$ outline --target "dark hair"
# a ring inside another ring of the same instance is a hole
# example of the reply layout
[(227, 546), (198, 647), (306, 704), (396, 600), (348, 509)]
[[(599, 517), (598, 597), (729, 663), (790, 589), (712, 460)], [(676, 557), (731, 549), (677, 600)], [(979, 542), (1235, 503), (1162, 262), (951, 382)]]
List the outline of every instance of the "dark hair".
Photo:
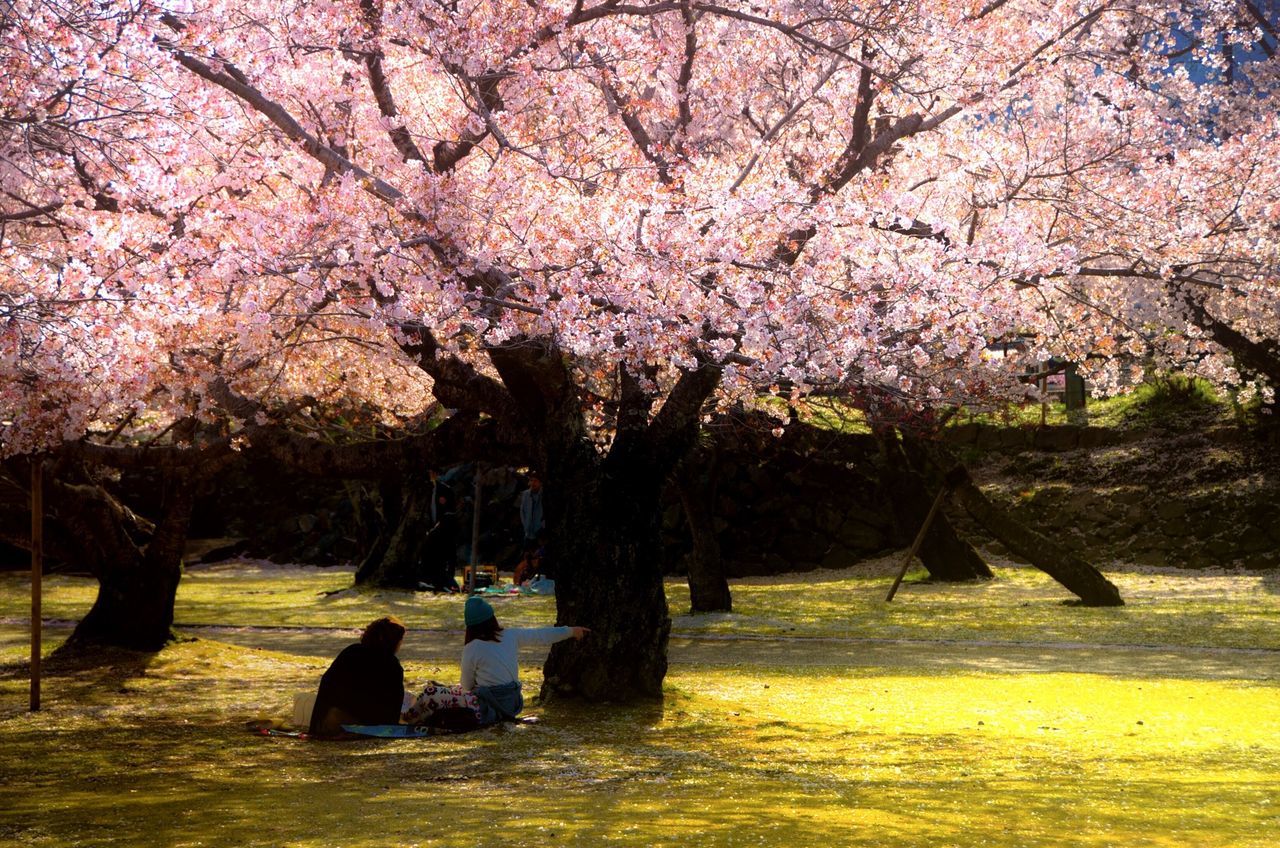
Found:
[(478, 624), (466, 627), (465, 631), (464, 644), (468, 644), (472, 641), (478, 639), (483, 641), (500, 642), (502, 629), (495, 615)]
[(368, 647), (381, 648), (393, 652), (401, 643), (406, 632), (404, 624), (397, 618), (393, 616), (387, 616), (376, 620), (367, 625), (361, 636), (360, 643)]

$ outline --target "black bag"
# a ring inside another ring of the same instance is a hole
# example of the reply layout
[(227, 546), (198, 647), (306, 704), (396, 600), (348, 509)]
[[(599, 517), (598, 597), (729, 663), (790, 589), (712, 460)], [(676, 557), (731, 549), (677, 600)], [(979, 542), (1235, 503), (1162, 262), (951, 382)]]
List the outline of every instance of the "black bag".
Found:
[(480, 725), (474, 710), (468, 707), (447, 707), (436, 710), (423, 721), (422, 726), (441, 732), (458, 733), (478, 729)]

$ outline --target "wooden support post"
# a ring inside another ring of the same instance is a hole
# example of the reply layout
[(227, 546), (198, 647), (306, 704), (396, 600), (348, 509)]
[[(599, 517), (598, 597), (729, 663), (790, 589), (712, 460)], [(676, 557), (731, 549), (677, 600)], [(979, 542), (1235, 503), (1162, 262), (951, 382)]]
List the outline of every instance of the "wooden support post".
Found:
[(43, 488), (42, 459), (36, 457), (31, 466), (31, 614), (30, 711), (40, 711), (40, 701), (42, 638), (42, 582), (43, 560)]
[(886, 603), (892, 601), (913, 560), (922, 544), (925, 536), (944, 500), (950, 492), (950, 488), (944, 485), (939, 491), (902, 564), (901, 568), (894, 581), (885, 599)]
[(479, 561), (478, 552), (481, 521), (480, 517), (482, 492), (481, 475), (481, 465), (477, 461), (473, 475), (474, 479), (473, 498), (473, 515), (469, 573), (467, 578), (464, 582), (464, 590), (468, 594), (475, 590), (477, 567)]

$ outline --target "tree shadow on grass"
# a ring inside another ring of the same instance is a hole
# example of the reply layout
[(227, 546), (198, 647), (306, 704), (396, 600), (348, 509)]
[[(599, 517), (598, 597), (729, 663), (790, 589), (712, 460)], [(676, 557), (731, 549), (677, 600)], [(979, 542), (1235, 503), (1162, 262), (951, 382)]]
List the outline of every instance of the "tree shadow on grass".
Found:
[[(61, 689), (71, 689), (83, 692), (103, 691), (107, 690), (125, 692), (129, 681), (146, 675), (148, 667), (155, 662), (158, 652), (142, 652), (119, 648), (76, 644), (65, 642), (41, 660), (41, 679)], [(29, 660), (0, 664), (0, 681), (30, 681), (31, 665)]]
[[(61, 703), (44, 714), (1, 721), (7, 781), (0, 788), (0, 840), (36, 846), (232, 845), (245, 846), (528, 845), (650, 845), (674, 838), (710, 847), (755, 844), (796, 846), (962, 844), (1016, 845), (1061, 844), (1065, 834), (1092, 836), (1075, 844), (1148, 844), (1151, 833), (1166, 833), (1198, 846), (1265, 844), (1264, 800), (1274, 791), (1275, 747), (1247, 751), (1226, 741), (1210, 755), (1178, 751), (1137, 754), (1061, 744), (1057, 732), (1001, 741), (976, 730), (972, 734), (862, 728), (789, 712), (779, 717), (750, 709), (756, 682), (700, 690), (707, 674), (662, 702), (623, 706), (529, 699), (539, 724), (502, 726), (459, 736), (325, 743), (252, 735), (243, 720), (261, 705), (310, 681), (323, 662), (204, 640), (176, 645), (159, 655), (102, 651), (58, 658), (50, 674)], [(1065, 667), (1059, 652), (1028, 650), (1012, 659), (1002, 646), (973, 649), (843, 643), (846, 667), (876, 666), (880, 674), (945, 677), (949, 670), (1038, 673), (1084, 670)], [(744, 679), (770, 666), (797, 671), (795, 644), (744, 642), (726, 647)], [(1132, 656), (1098, 651), (1108, 674), (1134, 673)], [(800, 709), (821, 708), (828, 697), (818, 692), (800, 699)], [(1184, 671), (1204, 658), (1173, 658), (1169, 670)], [(800, 645), (829, 662), (830, 646)]]

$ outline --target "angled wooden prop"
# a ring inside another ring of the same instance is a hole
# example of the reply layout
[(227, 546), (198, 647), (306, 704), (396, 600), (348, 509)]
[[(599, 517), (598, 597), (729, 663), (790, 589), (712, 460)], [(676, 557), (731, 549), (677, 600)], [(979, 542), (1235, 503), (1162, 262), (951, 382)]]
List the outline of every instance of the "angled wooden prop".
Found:
[(943, 487), (939, 491), (932, 504), (930, 509), (917, 534), (885, 599), (886, 603), (892, 601), (914, 558), (923, 542), (925, 536), (944, 500), (950, 492), (949, 488)]
[(924, 540), (926, 534), (942, 504), (955, 488), (967, 477), (967, 473), (962, 466), (958, 466), (947, 473), (926, 517), (919, 530), (885, 599), (886, 603), (892, 601), (905, 575)]

